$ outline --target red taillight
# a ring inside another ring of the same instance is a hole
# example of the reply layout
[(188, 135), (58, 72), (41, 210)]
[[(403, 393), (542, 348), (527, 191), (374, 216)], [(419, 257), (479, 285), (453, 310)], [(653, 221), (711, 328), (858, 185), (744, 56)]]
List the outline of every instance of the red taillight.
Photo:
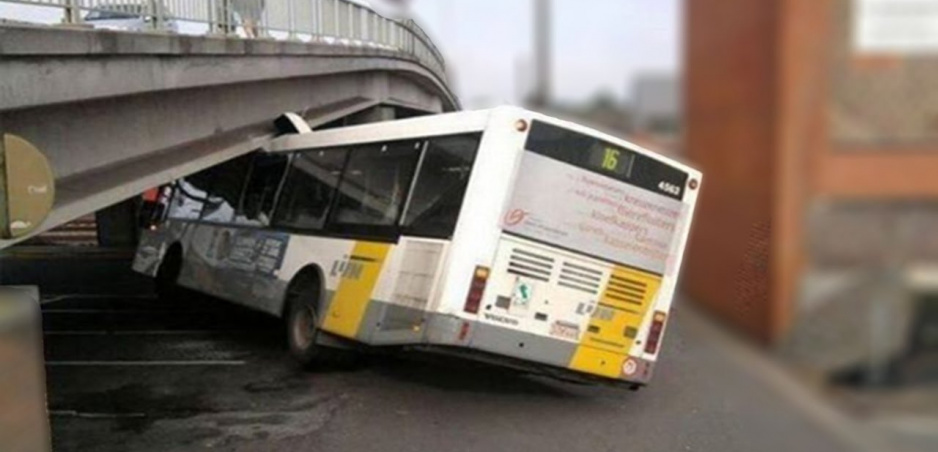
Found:
[(464, 311), (469, 313), (476, 314), (478, 313), (489, 273), (489, 269), (478, 265), (475, 269), (464, 307)]
[(647, 339), (645, 349), (645, 353), (650, 354), (655, 354), (657, 351), (664, 327), (666, 318), (666, 314), (662, 312), (655, 312), (654, 314), (653, 321)]
[(464, 342), (468, 336), (470, 327), (470, 323), (465, 321), (464, 321), (461, 326), (458, 337), (458, 341), (460, 342)]

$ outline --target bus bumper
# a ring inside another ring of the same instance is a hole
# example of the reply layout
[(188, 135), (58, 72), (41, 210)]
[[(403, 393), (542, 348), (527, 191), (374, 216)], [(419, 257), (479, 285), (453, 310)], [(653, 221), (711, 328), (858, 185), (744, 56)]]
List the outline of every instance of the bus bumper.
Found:
[(577, 352), (584, 347), (578, 344), (554, 338), (537, 335), (491, 324), (468, 320), (446, 315), (438, 315), (430, 319), (427, 332), (427, 342), (432, 346), (445, 346), (446, 351), (453, 354), (567, 380), (635, 385), (647, 385), (653, 376), (655, 362), (636, 357), (597, 351), (595, 366), (584, 367), (578, 363)]

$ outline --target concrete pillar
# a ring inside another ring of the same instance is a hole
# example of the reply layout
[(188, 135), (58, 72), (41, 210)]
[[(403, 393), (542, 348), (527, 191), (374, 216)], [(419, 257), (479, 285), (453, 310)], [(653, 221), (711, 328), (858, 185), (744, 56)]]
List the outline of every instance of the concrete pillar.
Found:
[(553, 77), (552, 48), (552, 7), (551, 0), (534, 0), (534, 43), (535, 65), (535, 85), (532, 102), (534, 106), (542, 108), (550, 105), (551, 101)]
[(39, 305), (39, 293), (37, 287), (0, 287), (0, 445), (0, 449), (14, 451), (51, 451), (51, 442), (45, 391), (45, 375)]
[(139, 205), (139, 198), (135, 197), (101, 210), (95, 213), (99, 246), (103, 247), (124, 248), (132, 248), (136, 246), (139, 234), (137, 220)]

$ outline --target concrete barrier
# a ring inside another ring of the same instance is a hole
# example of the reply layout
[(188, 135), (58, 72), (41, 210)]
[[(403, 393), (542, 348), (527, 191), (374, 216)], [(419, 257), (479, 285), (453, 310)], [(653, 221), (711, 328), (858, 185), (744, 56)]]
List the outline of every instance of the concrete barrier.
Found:
[(38, 289), (34, 287), (0, 287), (0, 449), (13, 452), (51, 451), (50, 432), (46, 406), (44, 366)]

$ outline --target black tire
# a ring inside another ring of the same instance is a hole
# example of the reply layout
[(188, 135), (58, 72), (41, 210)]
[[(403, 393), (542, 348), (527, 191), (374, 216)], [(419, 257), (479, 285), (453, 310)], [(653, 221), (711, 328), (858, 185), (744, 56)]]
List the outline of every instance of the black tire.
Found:
[(177, 302), (181, 292), (177, 282), (182, 266), (182, 254), (180, 246), (172, 246), (166, 253), (157, 271), (155, 278), (155, 291), (159, 300), (163, 302)]
[(301, 365), (306, 368), (313, 366), (321, 361), (325, 352), (316, 340), (319, 333), (319, 308), (320, 288), (315, 279), (309, 278), (293, 283), (288, 290), (287, 299), (287, 309), (285, 319), (287, 341), (291, 355)]

